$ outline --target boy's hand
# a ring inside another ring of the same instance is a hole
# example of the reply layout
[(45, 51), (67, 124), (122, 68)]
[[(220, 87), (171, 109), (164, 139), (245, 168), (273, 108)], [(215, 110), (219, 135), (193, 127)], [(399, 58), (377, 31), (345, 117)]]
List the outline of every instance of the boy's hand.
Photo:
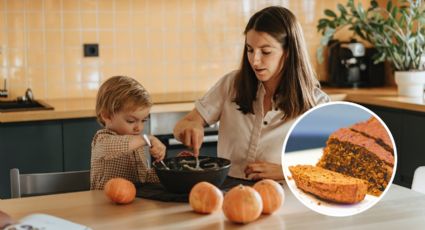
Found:
[(150, 149), (151, 156), (155, 158), (155, 161), (159, 161), (164, 159), (166, 150), (166, 148), (165, 146), (160, 140), (153, 136), (150, 136), (149, 138), (152, 146)]

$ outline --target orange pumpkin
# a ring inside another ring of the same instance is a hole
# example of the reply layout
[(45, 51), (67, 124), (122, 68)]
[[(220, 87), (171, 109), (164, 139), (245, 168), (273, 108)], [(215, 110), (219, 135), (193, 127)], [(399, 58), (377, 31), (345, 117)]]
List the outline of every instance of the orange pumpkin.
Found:
[(136, 193), (136, 189), (133, 183), (125, 179), (121, 178), (114, 178), (109, 180), (106, 184), (104, 188), (104, 191), (107, 197), (112, 201), (119, 204), (124, 204), (131, 203), (135, 198)]
[(275, 181), (270, 179), (263, 179), (255, 184), (253, 187), (260, 195), (262, 199), (263, 207), (262, 213), (267, 214), (271, 214), (277, 210), (283, 205), (284, 199), (284, 191), (281, 185)]
[(192, 208), (195, 212), (207, 214), (211, 213), (217, 210), (221, 209), (223, 201), (223, 195), (221, 191), (214, 185), (207, 182), (198, 182), (191, 190), (189, 196), (189, 202)]
[(262, 209), (262, 202), (260, 194), (254, 189), (248, 186), (238, 185), (233, 188), (225, 194), (223, 204), (223, 211), (225, 215), (230, 221), (238, 223), (248, 223), (253, 221), (257, 219), (261, 215)]

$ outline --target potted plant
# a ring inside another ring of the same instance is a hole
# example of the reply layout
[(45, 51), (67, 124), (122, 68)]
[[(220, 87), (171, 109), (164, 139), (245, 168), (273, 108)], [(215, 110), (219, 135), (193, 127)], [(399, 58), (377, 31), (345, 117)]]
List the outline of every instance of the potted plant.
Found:
[(395, 80), (398, 86), (399, 95), (412, 97), (423, 96), (425, 80), (424, 62), (425, 60), (425, 10), (420, 0), (404, 0), (393, 2), (389, 0), (385, 6), (381, 7), (376, 0), (371, 0), (370, 5), (366, 10), (361, 3), (355, 4), (353, 0), (348, 0), (347, 5), (338, 4), (337, 7), (339, 14), (327, 8), (324, 12), (327, 17), (320, 19), (317, 26), (318, 30), (323, 36), (321, 40), (321, 44), (317, 52), (319, 61), (322, 61), (323, 49), (333, 37), (336, 32), (342, 28), (347, 27), (357, 36), (371, 43), (378, 50), (377, 54), (373, 57), (375, 63), (389, 61), (392, 65), (395, 71)]

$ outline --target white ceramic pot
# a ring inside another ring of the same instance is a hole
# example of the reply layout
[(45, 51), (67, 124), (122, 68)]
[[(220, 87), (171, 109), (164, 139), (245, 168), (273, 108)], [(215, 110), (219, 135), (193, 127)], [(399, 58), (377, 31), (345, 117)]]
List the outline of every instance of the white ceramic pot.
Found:
[(425, 71), (396, 71), (395, 74), (395, 81), (398, 87), (398, 92), (399, 96), (414, 97), (423, 97), (424, 93), (425, 79)]

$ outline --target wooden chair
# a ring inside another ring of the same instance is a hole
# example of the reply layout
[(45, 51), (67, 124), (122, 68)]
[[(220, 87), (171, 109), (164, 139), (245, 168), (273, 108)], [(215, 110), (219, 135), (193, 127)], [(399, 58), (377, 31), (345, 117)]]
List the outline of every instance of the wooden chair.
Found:
[(88, 190), (90, 189), (90, 170), (80, 171), (59, 172), (45, 173), (20, 174), (19, 169), (15, 168), (10, 170), (11, 196), (13, 198), (18, 198), (22, 196), (31, 196), (51, 194), (68, 192)]
[(412, 185), (411, 189), (415, 191), (420, 192), (425, 194), (425, 166), (419, 166), (415, 171), (413, 178)]

